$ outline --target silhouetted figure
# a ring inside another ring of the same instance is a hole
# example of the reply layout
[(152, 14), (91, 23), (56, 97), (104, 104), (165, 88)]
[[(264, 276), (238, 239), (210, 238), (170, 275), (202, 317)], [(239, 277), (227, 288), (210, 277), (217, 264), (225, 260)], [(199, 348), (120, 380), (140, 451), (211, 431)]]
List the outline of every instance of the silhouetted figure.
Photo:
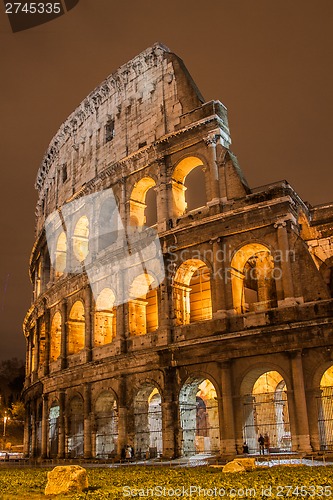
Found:
[(264, 456), (264, 442), (265, 442), (264, 438), (261, 433), (258, 439), (259, 447), (259, 451), (260, 455), (263, 454)]
[(243, 454), (249, 454), (249, 450), (248, 446), (246, 442), (244, 442), (243, 445)]

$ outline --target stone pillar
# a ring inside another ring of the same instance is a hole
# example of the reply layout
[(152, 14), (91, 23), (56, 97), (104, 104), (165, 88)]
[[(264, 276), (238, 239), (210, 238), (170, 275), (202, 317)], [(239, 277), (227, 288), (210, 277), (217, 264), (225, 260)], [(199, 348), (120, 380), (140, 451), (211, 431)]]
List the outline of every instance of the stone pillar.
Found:
[(92, 448), (91, 433), (92, 429), (91, 424), (91, 386), (88, 382), (84, 387), (84, 458), (91, 458), (92, 454)]
[(50, 352), (50, 331), (51, 327), (50, 320), (50, 311), (49, 309), (45, 307), (44, 313), (45, 327), (45, 340), (44, 363), (43, 372), (44, 376), (48, 375), (49, 374)]
[(308, 412), (309, 425), (310, 437), (310, 443), (313, 451), (320, 451), (320, 439), (318, 422), (319, 418), (319, 412), (322, 403), (321, 398), (322, 394), (320, 388), (311, 390), (308, 394), (307, 402)]
[(92, 333), (93, 329), (92, 312), (92, 294), (91, 290), (90, 285), (87, 285), (84, 290), (84, 300), (85, 322), (85, 363), (92, 361)]
[(157, 194), (157, 224), (158, 232), (162, 232), (167, 230), (168, 220), (170, 211), (169, 211), (168, 188), (167, 168), (166, 167), (165, 159), (164, 157), (156, 161), (158, 168), (159, 178), (159, 182), (158, 186), (156, 190)]
[(209, 176), (210, 196), (208, 201), (208, 205), (210, 204), (214, 204), (218, 202), (220, 197), (219, 190), (219, 184), (217, 163), (216, 148), (216, 144), (217, 142), (215, 134), (208, 136), (205, 140), (208, 149), (209, 165)]
[(41, 457), (46, 459), (47, 455), (47, 449), (48, 427), (48, 396), (49, 395), (45, 394), (42, 397), (42, 428), (41, 435), (42, 433), (41, 440)]
[(277, 230), (277, 237), (279, 250), (281, 253), (281, 260), (282, 282), (283, 289), (284, 295), (284, 299), (290, 298), (294, 298), (294, 291), (292, 275), (291, 267), (289, 257), (290, 256), (289, 249), (289, 244), (287, 228), (287, 223), (284, 219), (276, 222), (274, 226)]
[(168, 284), (168, 279), (166, 276), (157, 291), (158, 293), (158, 334), (157, 345), (166, 345), (171, 342), (170, 311), (170, 306)]
[(59, 423), (58, 449), (58, 458), (65, 458), (66, 442), (65, 416), (66, 411), (65, 402), (66, 404), (66, 399), (65, 392), (61, 391), (59, 395), (59, 404), (60, 408)]
[(223, 408), (222, 421), (222, 433), (221, 452), (227, 454), (236, 454), (235, 437), (234, 412), (232, 394), (231, 369), (231, 362), (223, 362), (221, 366), (221, 374), (222, 396), (222, 404)]
[(127, 326), (126, 322), (127, 314), (126, 308), (128, 308), (128, 303), (124, 304), (120, 304), (117, 306), (116, 327), (116, 336), (114, 340), (117, 345), (117, 352), (118, 354), (127, 352), (126, 336)]
[(225, 293), (225, 261), (224, 263), (225, 257), (220, 245), (219, 239), (217, 239), (212, 242), (213, 254), (213, 276), (211, 276), (211, 283), (212, 305), (213, 316), (218, 316), (225, 315), (226, 308)]
[(67, 307), (67, 300), (63, 299), (61, 303), (61, 315), (62, 319), (61, 330), (61, 349), (60, 353), (61, 365), (61, 369), (65, 369), (67, 366), (67, 342), (68, 328)]
[(123, 375), (119, 382), (119, 390), (118, 423), (118, 449), (117, 451), (119, 456), (121, 455), (121, 451), (123, 447), (127, 445), (127, 411), (128, 413), (127, 406), (126, 395), (127, 383), (126, 379)]
[(29, 457), (30, 447), (30, 429), (31, 431), (30, 420), (31, 415), (30, 406), (30, 402), (27, 402), (25, 406), (25, 418), (24, 431), (23, 448), (23, 452), (25, 457)]
[(291, 362), (291, 367), (293, 387), (294, 403), (296, 411), (295, 413), (296, 427), (296, 435), (298, 451), (307, 452), (311, 452), (308, 417), (305, 392), (304, 383), (302, 362), (301, 351), (290, 352)]
[(30, 404), (31, 430), (31, 457), (35, 457), (36, 455), (36, 406), (36, 402), (34, 399)]

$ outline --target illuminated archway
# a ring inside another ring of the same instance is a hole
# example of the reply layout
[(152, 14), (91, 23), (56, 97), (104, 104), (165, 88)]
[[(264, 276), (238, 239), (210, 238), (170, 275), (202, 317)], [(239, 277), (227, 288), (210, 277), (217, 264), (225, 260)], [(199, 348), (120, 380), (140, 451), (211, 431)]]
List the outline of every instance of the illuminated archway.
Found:
[(138, 456), (143, 458), (148, 457), (153, 458), (161, 455), (163, 450), (162, 441), (162, 421), (161, 396), (157, 388), (152, 384), (145, 384), (143, 388), (139, 390), (134, 399), (134, 425), (135, 429), (134, 444), (134, 448)]
[(81, 216), (76, 224), (73, 235), (73, 251), (76, 258), (81, 262), (85, 260), (89, 252), (89, 219), (85, 216)]
[(85, 320), (84, 307), (82, 301), (76, 301), (73, 305), (70, 311), (68, 325), (68, 337), (67, 350), (68, 356), (79, 352), (84, 348), (85, 336)]
[(143, 335), (155, 331), (158, 327), (158, 308), (156, 284), (155, 279), (149, 274), (145, 273), (138, 276), (134, 279), (130, 288), (129, 315), (129, 327), (131, 335)]
[(95, 404), (96, 441), (96, 458), (109, 458), (117, 454), (118, 436), (118, 416), (117, 403), (114, 394), (108, 391), (103, 391), (98, 397)]
[(202, 377), (203, 378), (189, 378), (183, 386), (179, 395), (180, 420), (182, 431), (182, 454), (187, 456), (199, 453), (210, 453), (214, 454), (219, 453), (220, 447), (219, 417), (217, 395), (215, 388), (211, 381)]
[(324, 372), (324, 373), (321, 379), (320, 384), (321, 397), (318, 400), (318, 421), (320, 441), (320, 446), (322, 450), (333, 450), (333, 365)]
[(66, 268), (67, 254), (67, 238), (65, 232), (61, 232), (58, 238), (56, 246), (55, 265), (55, 272), (57, 277), (61, 276), (64, 272)]
[(207, 320), (212, 318), (211, 288), (210, 283), (210, 273), (208, 267), (203, 261), (196, 259), (189, 259), (182, 264), (177, 270), (174, 280), (173, 285), (175, 320), (177, 325), (188, 324), (193, 322)]
[(69, 403), (68, 422), (67, 451), (69, 457), (74, 458), (83, 456), (84, 450), (84, 416), (83, 401), (80, 396), (74, 396)]
[[(206, 204), (205, 185), (205, 177), (202, 168), (204, 164), (201, 159), (192, 156), (183, 159), (175, 167), (172, 178), (172, 186), (173, 208), (175, 217), (183, 215), (188, 208), (190, 210), (196, 207), (202, 206), (202, 204)], [(186, 194), (187, 189), (192, 190), (197, 184), (199, 182), (196, 174), (193, 180), (194, 187), (188, 174), (198, 168), (200, 171), (199, 175), (200, 179), (200, 192), (194, 194), (192, 201), (190, 194)], [(187, 198), (189, 197), (190, 204), (188, 207)]]
[(50, 337), (50, 361), (54, 361), (58, 359), (60, 355), (61, 351), (61, 336), (62, 322), (62, 318), (59, 311), (54, 314), (51, 324)]
[(59, 427), (60, 407), (58, 401), (53, 401), (50, 408), (49, 413), (49, 418), (48, 441), (48, 448), (49, 454), (48, 452), (50, 458), (56, 458), (58, 454)]
[(248, 446), (251, 453), (255, 453), (259, 450), (258, 439), (259, 435), (268, 435), (270, 444), (270, 450), (277, 452), (291, 451), (291, 436), (289, 420), (289, 414), (286, 384), (281, 374), (276, 371), (267, 371), (258, 377), (253, 385), (251, 393), (243, 396), (243, 437)]
[(271, 307), (275, 307), (277, 303), (276, 298), (276, 291), (274, 269), (274, 261), (270, 251), (266, 246), (258, 243), (252, 243), (244, 246), (236, 252), (231, 263), (231, 275), (233, 299), (234, 309), (239, 313), (244, 313), (253, 310), (263, 310)]
[(114, 307), (115, 300), (115, 296), (113, 292), (110, 288), (104, 288), (100, 293), (96, 301), (95, 316), (94, 341), (94, 345), (97, 346), (108, 344), (112, 342), (112, 340), (116, 335), (116, 307)]
[(153, 188), (156, 186), (155, 180), (150, 177), (145, 177), (136, 183), (132, 191), (130, 199), (130, 225), (133, 226), (141, 227), (145, 225), (151, 226), (157, 223), (156, 194)]

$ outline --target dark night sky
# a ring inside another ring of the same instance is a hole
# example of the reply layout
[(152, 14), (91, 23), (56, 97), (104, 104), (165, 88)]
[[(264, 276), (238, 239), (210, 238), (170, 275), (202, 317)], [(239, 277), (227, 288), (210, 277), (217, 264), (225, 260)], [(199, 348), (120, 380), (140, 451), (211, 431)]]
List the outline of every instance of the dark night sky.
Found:
[(332, 185), (333, 47), (333, 0), (214, 0), (170, 0), (166, 2), (142, 0), (121, 2), (114, 0), (80, 0), (78, 6), (58, 19), (35, 28), (13, 34), (1, 4), (0, 17), (0, 85), (1, 113), (0, 117), (1, 169), (0, 326), (0, 359), (16, 356), (23, 358), (25, 347), (21, 324), (31, 299), (31, 288), (28, 276), (28, 261), (34, 239), (35, 177), (44, 152), (60, 125), (85, 96), (109, 74), (156, 41), (161, 41), (182, 58), (206, 100), (219, 99), (227, 106), (234, 150), (249, 184), (253, 187), (286, 178), (304, 199), (315, 205), (333, 200)]

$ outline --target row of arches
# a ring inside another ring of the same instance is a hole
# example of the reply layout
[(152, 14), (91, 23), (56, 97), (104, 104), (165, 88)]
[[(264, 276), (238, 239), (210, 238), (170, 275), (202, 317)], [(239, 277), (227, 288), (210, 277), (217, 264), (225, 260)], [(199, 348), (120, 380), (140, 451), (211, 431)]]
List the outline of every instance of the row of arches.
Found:
[[(93, 438), (92, 454), (97, 458), (109, 458), (121, 455), (121, 448), (127, 443), (134, 448), (136, 458), (153, 458), (164, 454), (165, 443), (166, 415), (163, 409), (163, 395), (158, 385), (146, 381), (135, 394), (128, 408), (126, 431), (126, 440), (121, 443), (120, 436), (124, 424), (119, 411), (119, 402), (116, 394), (110, 390), (102, 390), (94, 401), (91, 410), (91, 430)], [(242, 414), (240, 419), (242, 427), (242, 440), (247, 443), (250, 453), (259, 453), (258, 437), (261, 433), (269, 435), (270, 453), (287, 452), (295, 448), (293, 432), (293, 424), (290, 412), (286, 382), (278, 371), (272, 370), (263, 373), (256, 379), (248, 394), (243, 394), (241, 401)], [(225, 416), (219, 401), (220, 397), (212, 380), (203, 376), (191, 376), (181, 387), (178, 398), (178, 415), (172, 425), (174, 429), (180, 428), (179, 453), (185, 457), (200, 453), (217, 454), (221, 452), (222, 427)], [(332, 404), (333, 388), (333, 365), (325, 371), (320, 383), (320, 394), (316, 397), (320, 450), (333, 450), (333, 408)], [(84, 400), (81, 394), (75, 394), (66, 404), (65, 418), (66, 442), (66, 455), (70, 457), (79, 457), (84, 455), (85, 417)], [(49, 407), (47, 416), (48, 456), (54, 457), (59, 455), (59, 436), (61, 432), (61, 403), (54, 398)], [(41, 423), (42, 413), (41, 406), (37, 411), (36, 425), (38, 442), (41, 438)]]

